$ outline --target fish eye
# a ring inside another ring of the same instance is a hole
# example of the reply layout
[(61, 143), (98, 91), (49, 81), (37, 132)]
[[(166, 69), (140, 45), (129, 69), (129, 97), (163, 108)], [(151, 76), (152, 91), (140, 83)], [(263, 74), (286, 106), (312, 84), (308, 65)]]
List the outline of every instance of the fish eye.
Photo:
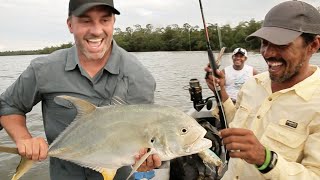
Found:
[(155, 142), (155, 138), (153, 138), (155, 137), (151, 138), (150, 142), (153, 143)]
[(186, 128), (182, 128), (181, 131), (182, 134), (186, 134), (188, 131), (188, 129)]

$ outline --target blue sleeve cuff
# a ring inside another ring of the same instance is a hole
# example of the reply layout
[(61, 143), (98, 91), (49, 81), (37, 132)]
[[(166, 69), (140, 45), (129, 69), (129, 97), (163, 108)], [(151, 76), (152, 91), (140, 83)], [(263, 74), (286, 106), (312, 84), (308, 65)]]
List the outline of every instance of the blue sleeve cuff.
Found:
[(135, 180), (147, 179), (149, 180), (153, 178), (154, 176), (155, 178), (155, 171), (153, 170), (145, 172), (135, 172), (134, 175)]

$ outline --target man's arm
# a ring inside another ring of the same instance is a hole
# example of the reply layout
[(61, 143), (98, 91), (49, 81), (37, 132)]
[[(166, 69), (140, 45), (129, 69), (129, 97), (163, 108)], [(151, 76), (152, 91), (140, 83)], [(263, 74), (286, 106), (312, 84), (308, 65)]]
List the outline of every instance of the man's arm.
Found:
[[(320, 179), (320, 159), (318, 150), (320, 147), (319, 138), (320, 140), (320, 124), (318, 119), (317, 122), (312, 122), (310, 126), (311, 131), (313, 131), (308, 137), (305, 143), (303, 153), (303, 158), (300, 162), (290, 161), (286, 159), (279, 153), (275, 152), (277, 156), (274, 168), (266, 168), (267, 172), (263, 172), (266, 170), (259, 171), (266, 179), (275, 179), (288, 180), (293, 178), (296, 179)], [(266, 151), (265, 147), (261, 144), (252, 131), (247, 129), (233, 128), (228, 128), (220, 131), (221, 135), (226, 146), (230, 153), (230, 157), (235, 158), (240, 158), (250, 164), (257, 165), (259, 168), (265, 162), (266, 158)]]
[(26, 120), (25, 116), (21, 115), (5, 115), (0, 117), (0, 122), (3, 127), (7, 132), (14, 142), (15, 142), (18, 149), (20, 155), (25, 156), (29, 159), (31, 159), (37, 161), (46, 159), (48, 151), (48, 145), (44, 139), (44, 138), (39, 137), (33, 138), (29, 132), (26, 126)]
[(33, 107), (33, 105), (40, 101), (40, 95), (38, 89), (36, 74), (32, 65), (29, 65), (28, 67), (10, 87), (1, 95), (0, 100), (0, 123), (2, 127), (6, 130), (9, 135), (16, 144), (20, 155), (25, 156), (29, 159), (36, 160), (42, 160), (46, 158), (48, 149), (48, 145), (44, 139), (39, 137), (33, 138), (29, 132), (26, 126), (26, 121), (25, 114), (31, 111)]
[[(214, 76), (210, 75), (206, 76), (206, 82), (209, 88), (213, 91), (214, 91), (214, 87), (213, 82), (214, 80), (216, 84), (219, 84), (220, 88), (221, 98), (226, 115), (227, 123), (229, 124), (232, 120), (236, 111), (236, 109), (232, 101), (226, 91), (225, 86), (225, 77), (224, 70), (220, 71), (218, 69), (216, 73), (218, 74), (219, 78), (215, 78)], [(212, 71), (210, 67), (206, 67), (205, 70), (207, 73), (211, 73)]]

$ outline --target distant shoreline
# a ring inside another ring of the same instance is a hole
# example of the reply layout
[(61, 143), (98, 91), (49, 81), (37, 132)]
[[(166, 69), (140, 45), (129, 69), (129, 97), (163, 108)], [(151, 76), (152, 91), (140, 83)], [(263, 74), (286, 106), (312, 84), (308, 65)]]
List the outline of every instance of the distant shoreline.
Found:
[[(207, 51), (207, 42), (205, 36), (204, 29), (202, 29), (198, 26), (193, 26), (187, 23), (182, 26), (175, 24), (160, 28), (155, 28), (153, 25), (149, 24), (144, 27), (137, 25), (128, 28), (124, 31), (118, 28), (115, 28), (113, 37), (119, 46), (130, 52), (144, 52), (167, 51)], [(208, 23), (207, 29), (209, 33), (210, 45), (213, 51), (220, 51), (221, 47), (226, 47), (226, 52), (231, 52), (236, 48), (241, 47), (250, 51), (255, 50), (260, 48), (260, 40), (256, 39), (249, 42), (245, 41), (246, 37), (261, 27), (262, 21), (256, 21), (252, 19), (249, 21), (240, 22), (236, 27), (232, 27), (228, 24), (221, 26), (214, 24)], [(59, 46), (46, 47), (38, 50), (28, 50), (8, 51), (0, 52), (0, 56), (25, 55), (49, 54), (59, 49), (63, 49), (71, 47), (74, 44), (70, 42)]]
[(56, 46), (46, 47), (42, 49), (36, 50), (24, 50), (12, 51), (8, 51), (0, 52), (0, 56), (10, 56), (27, 55), (34, 55), (49, 54), (57, 50), (62, 49), (68, 48), (72, 46), (74, 44), (70, 42), (69, 43), (63, 44), (59, 46)]

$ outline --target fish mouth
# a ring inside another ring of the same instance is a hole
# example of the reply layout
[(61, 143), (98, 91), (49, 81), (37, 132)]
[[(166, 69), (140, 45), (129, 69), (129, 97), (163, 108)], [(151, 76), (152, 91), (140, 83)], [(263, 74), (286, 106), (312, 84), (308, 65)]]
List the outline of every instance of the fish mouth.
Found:
[(212, 141), (206, 138), (203, 137), (205, 136), (199, 136), (193, 143), (189, 145), (185, 151), (188, 154), (194, 154), (210, 148), (211, 148), (212, 144)]

